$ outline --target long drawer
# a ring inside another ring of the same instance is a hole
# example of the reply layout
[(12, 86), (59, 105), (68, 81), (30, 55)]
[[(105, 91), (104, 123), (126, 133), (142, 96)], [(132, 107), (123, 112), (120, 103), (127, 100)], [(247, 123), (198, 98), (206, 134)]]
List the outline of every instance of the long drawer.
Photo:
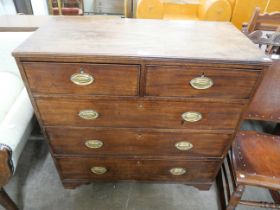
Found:
[(134, 96), (138, 95), (139, 83), (140, 67), (137, 65), (128, 65), (106, 64), (69, 63), (48, 63), (40, 62), (28, 63), (23, 63), (23, 64), (28, 82), (31, 90), (35, 94), (75, 94), (98, 95)]
[(239, 104), (196, 102), (155, 101), (135, 100), (82, 100), (50, 98), (38, 98), (36, 102), (39, 108), (40, 115), (44, 125), (55, 126), (79, 126), (112, 127), (145, 128), (151, 128), (200, 129), (208, 129), (212, 130), (221, 129), (234, 129), (238, 121), (243, 106)]
[(56, 162), (60, 170), (63, 179), (75, 179), (98, 180), (108, 180), (112, 181), (117, 180), (161, 181), (184, 182), (211, 182), (213, 181), (218, 169), (219, 163), (218, 161), (191, 161), (169, 160), (155, 160), (133, 159), (109, 158), (101, 157), (103, 158), (94, 158), (72, 157), (67, 157), (63, 158), (56, 158)]
[(248, 99), (251, 95), (260, 74), (260, 71), (255, 70), (235, 70), (231, 69), (210, 67), (172, 66), (147, 66), (146, 83), (146, 95), (150, 96), (181, 97), (208, 97), (234, 99)]
[(130, 155), (139, 156), (143, 155), (148, 156), (159, 156), (164, 155), (168, 156), (193, 157), (216, 157), (220, 158), (222, 156), (226, 146), (231, 138), (231, 134), (209, 134), (162, 131), (149, 131), (134, 129), (122, 129), (90, 128), (71, 128), (47, 127), (46, 129), (54, 154), (70, 155), (68, 154), (79, 155)]

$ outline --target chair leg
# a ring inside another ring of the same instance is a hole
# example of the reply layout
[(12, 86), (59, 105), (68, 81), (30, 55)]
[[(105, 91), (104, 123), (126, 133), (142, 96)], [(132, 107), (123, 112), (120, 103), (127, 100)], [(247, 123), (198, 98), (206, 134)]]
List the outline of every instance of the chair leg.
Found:
[(16, 205), (11, 199), (4, 189), (5, 188), (1, 188), (0, 191), (0, 204), (7, 210), (18, 210), (18, 207)]
[(231, 197), (228, 205), (227, 210), (235, 210), (236, 206), (238, 205), (244, 192), (245, 188), (245, 186), (243, 185), (238, 185), (234, 191)]
[(272, 199), (273, 197), (274, 202), (278, 204), (280, 204), (280, 193), (278, 191), (270, 190), (269, 189)]
[(220, 169), (218, 174), (216, 178), (217, 190), (219, 201), (220, 206), (222, 210), (225, 210), (226, 208), (226, 200), (224, 188), (223, 179), (222, 170)]

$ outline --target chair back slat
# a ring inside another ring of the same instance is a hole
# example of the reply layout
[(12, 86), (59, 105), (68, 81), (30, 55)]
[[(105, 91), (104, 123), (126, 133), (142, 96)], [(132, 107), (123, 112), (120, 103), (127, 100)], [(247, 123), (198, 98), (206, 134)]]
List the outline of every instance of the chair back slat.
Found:
[(261, 14), (261, 12), (260, 8), (256, 8), (256, 9), (248, 25), (248, 33), (258, 30), (275, 31), (280, 25), (280, 12), (276, 12), (270, 13)]

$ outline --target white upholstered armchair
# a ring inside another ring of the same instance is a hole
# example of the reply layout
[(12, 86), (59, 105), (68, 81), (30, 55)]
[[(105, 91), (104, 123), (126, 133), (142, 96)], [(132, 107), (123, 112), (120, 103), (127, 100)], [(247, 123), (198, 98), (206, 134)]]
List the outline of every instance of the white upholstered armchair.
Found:
[(10, 53), (32, 33), (30, 32), (0, 32), (0, 189), (1, 187), (0, 196), (0, 204), (9, 210), (15, 210), (17, 207), (4, 190), (4, 185), (6, 185), (12, 176), (16, 169), (18, 160), (21, 154), (25, 144), (32, 130), (32, 125), (33, 109), (23, 83), (18, 69), (14, 59)]

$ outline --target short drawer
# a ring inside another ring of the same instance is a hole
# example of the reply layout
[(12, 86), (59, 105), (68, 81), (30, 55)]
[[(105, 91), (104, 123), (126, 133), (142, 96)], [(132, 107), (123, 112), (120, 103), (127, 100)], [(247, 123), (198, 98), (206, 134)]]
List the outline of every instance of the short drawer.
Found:
[[(238, 121), (243, 106), (239, 104), (196, 102), (155, 101), (137, 100), (102, 100), (98, 99), (92, 100), (82, 100), (50, 98), (39, 98), (36, 100), (43, 123), (48, 126), (61, 126), (104, 127), (148, 128), (166, 128), (183, 129), (187, 128), (192, 129), (207, 129), (211, 130), (222, 129), (234, 129)], [(187, 119), (183, 120), (183, 115)]]
[(94, 155), (132, 155), (159, 156), (163, 155), (168, 156), (193, 157), (215, 157), (220, 158), (224, 153), (226, 146), (231, 141), (231, 134), (210, 134), (192, 133), (180, 132), (158, 131), (148, 131), (136, 129), (117, 129), (95, 128), (71, 128), (47, 127), (46, 130), (54, 153), (57, 154)]
[(62, 158), (56, 158), (56, 161), (60, 170), (63, 179), (76, 179), (99, 180), (107, 180), (111, 181), (116, 180), (128, 180), (151, 181), (192, 182), (212, 182), (217, 172), (219, 164), (219, 161), (201, 161), (159, 160), (128, 159), (116, 158), (105, 158), (67, 157)]
[(239, 70), (204, 67), (162, 66), (148, 66), (146, 76), (146, 95), (149, 96), (176, 97), (209, 97), (232, 99), (248, 99), (251, 95), (260, 74), (260, 71), (248, 70)]
[(135, 96), (138, 95), (140, 67), (136, 65), (124, 65), (102, 64), (72, 63), (45, 63), (40, 62), (36, 63), (23, 63), (24, 68), (31, 91), (36, 94), (74, 94), (97, 95), (131, 96)]

